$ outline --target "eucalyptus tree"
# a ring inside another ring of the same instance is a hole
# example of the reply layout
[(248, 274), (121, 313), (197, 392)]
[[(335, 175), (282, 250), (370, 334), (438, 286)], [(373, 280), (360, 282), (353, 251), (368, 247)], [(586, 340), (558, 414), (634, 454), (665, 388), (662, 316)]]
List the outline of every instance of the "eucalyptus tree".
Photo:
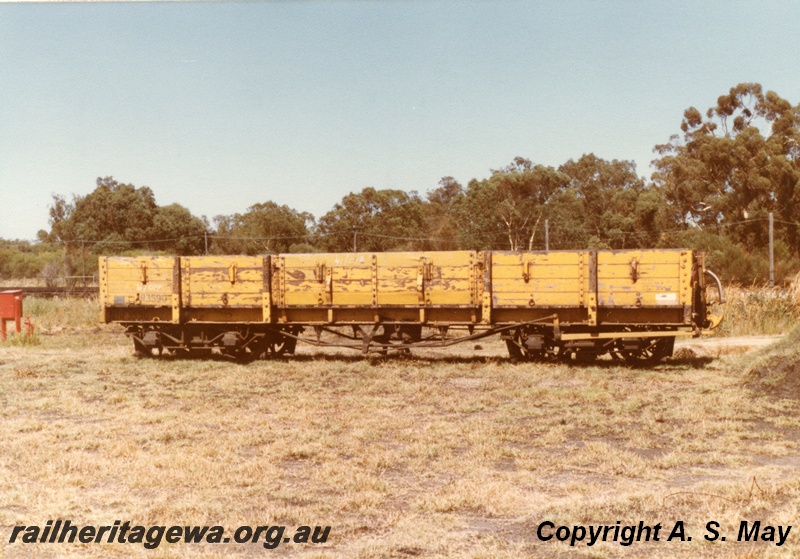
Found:
[(786, 239), (793, 252), (799, 255), (797, 216), (800, 211), (800, 106), (795, 106), (772, 91), (764, 93), (759, 83), (742, 83), (732, 88), (704, 113), (693, 107), (686, 109), (680, 126), (681, 134), (673, 135), (668, 142), (655, 148), (660, 157), (653, 162), (656, 169), (652, 179), (663, 191), (675, 221), (684, 227), (699, 226), (707, 230), (715, 230), (751, 248), (765, 246), (767, 231), (764, 220), (770, 211), (778, 217)]

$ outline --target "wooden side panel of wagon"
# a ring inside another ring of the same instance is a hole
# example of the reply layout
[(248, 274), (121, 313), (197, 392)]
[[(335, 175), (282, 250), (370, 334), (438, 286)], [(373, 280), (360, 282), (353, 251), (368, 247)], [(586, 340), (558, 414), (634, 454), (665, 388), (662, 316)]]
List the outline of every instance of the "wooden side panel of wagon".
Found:
[(473, 251), (450, 251), (448, 252), (422, 252), (382, 253), (376, 255), (377, 275), (377, 305), (382, 306), (437, 306), (464, 307), (477, 306), (476, 273), (477, 253)]
[(595, 289), (594, 269), (596, 255), (593, 251), (509, 252), (491, 252), (490, 281), (492, 323), (524, 322), (556, 314), (563, 323), (590, 323), (589, 309), (594, 305)]
[(280, 322), (335, 323), (459, 321), (473, 322), (477, 320), (479, 272), (477, 252), (472, 251), (447, 252), (377, 253), (291, 254), (279, 255), (273, 259), (273, 297)]
[[(376, 302), (379, 308), (389, 310), (389, 314), (397, 318), (412, 319), (422, 323), (474, 323), (479, 320), (478, 309), (480, 305), (479, 287), (482, 283), (481, 263), (477, 251), (452, 251), (434, 252), (419, 252), (381, 253), (376, 255)], [(400, 308), (416, 309), (417, 315), (409, 313), (400, 314)]]
[(601, 323), (660, 324), (690, 324), (692, 305), (692, 275), (693, 255), (691, 251), (669, 250), (627, 250), (623, 251), (600, 251), (597, 255), (597, 285), (598, 315)]
[[(364, 309), (370, 309), (374, 305), (372, 253), (340, 254), (322, 254), (283, 254), (273, 257), (272, 276), (272, 295), (278, 322), (287, 323), (293, 322), (323, 324), (339, 320), (352, 322), (356, 316), (368, 321), (371, 311), (365, 315)], [(351, 309), (343, 316), (343, 309)]]
[(334, 254), (282, 254), (273, 259), (273, 295), (277, 308), (309, 308), (334, 305), (369, 306), (372, 301), (370, 278), (369, 254), (342, 255)]
[(265, 298), (269, 299), (270, 256), (248, 256), (197, 256), (181, 258), (182, 301), (186, 320), (209, 322), (259, 322), (264, 320), (264, 308)]
[(101, 308), (101, 321), (106, 322), (129, 320), (178, 322), (180, 314), (180, 291), (179, 258), (163, 256), (144, 256), (142, 257), (101, 257), (99, 261), (99, 293)]

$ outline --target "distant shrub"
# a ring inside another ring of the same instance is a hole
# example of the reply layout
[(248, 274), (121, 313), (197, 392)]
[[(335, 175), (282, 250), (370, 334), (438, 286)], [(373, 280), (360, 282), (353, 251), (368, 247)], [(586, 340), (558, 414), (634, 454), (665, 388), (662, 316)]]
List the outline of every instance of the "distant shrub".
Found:
[[(769, 280), (769, 255), (766, 249), (754, 252), (724, 236), (697, 229), (693, 229), (671, 235), (661, 243), (665, 246), (689, 248), (704, 252), (706, 256), (706, 266), (717, 274), (723, 281), (742, 285), (763, 283)], [(788, 284), (800, 268), (800, 262), (783, 240), (776, 240), (774, 249), (775, 279), (777, 284)]]
[(800, 324), (800, 280), (796, 279), (787, 287), (770, 288), (766, 286), (729, 286), (725, 289), (726, 303), (721, 307), (724, 319), (718, 330), (719, 334), (729, 336), (785, 334)]

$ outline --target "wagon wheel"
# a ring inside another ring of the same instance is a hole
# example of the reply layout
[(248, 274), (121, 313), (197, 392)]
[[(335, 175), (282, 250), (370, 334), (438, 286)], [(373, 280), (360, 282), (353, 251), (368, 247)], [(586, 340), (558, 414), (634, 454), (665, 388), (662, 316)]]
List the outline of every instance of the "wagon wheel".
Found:
[[(279, 335), (271, 336), (263, 342), (263, 354), (265, 358), (278, 357), (288, 354), (294, 354), (297, 343), (297, 339), (277, 334)], [(297, 334), (297, 332), (292, 332), (293, 334)]]
[(526, 345), (523, 339), (521, 330), (517, 330), (514, 334), (512, 338), (505, 340), (509, 354), (512, 360), (554, 361), (564, 358), (565, 354), (562, 348), (549, 336), (545, 335), (543, 348), (540, 350), (530, 350)]
[(664, 337), (662, 338), (648, 338), (647, 345), (637, 350), (618, 350), (627, 362), (635, 364), (653, 364), (672, 354), (674, 343), (674, 337)]
[(139, 355), (152, 357), (152, 351), (147, 348), (147, 346), (139, 340), (137, 338), (133, 338), (135, 353), (139, 354)]
[(507, 339), (505, 340), (510, 357), (512, 361), (517, 361), (527, 359), (527, 355), (524, 354), (521, 345), (517, 342), (518, 337), (516, 336), (512, 339)]
[(655, 363), (658, 359), (652, 345), (647, 346), (636, 350), (622, 350), (621, 353), (622, 357), (627, 363), (634, 364), (645, 365)]
[(268, 357), (278, 357), (284, 355), (287, 349), (288, 341), (286, 338), (283, 338), (279, 341), (270, 341), (265, 344), (266, 350), (265, 352)]
[(236, 356), (239, 361), (249, 362), (258, 359), (265, 359), (282, 356), (287, 353), (292, 354), (296, 345), (296, 340), (273, 332), (260, 336), (256, 336), (243, 346), (236, 349)]
[[(675, 338), (650, 338), (646, 340), (648, 346), (635, 350), (625, 350), (622, 338), (617, 338), (608, 351), (611, 358), (615, 361), (624, 361), (631, 363), (645, 364), (650, 362), (654, 362), (672, 353), (672, 344)], [(634, 332), (637, 331), (629, 326), (623, 327), (623, 332)], [(663, 343), (666, 339), (671, 340), (668, 345)]]

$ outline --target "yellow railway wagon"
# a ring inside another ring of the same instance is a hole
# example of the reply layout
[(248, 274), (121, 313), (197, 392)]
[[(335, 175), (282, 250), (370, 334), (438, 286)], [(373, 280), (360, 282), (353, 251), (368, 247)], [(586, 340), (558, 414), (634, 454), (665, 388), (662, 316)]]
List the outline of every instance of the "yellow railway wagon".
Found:
[(652, 360), (671, 355), (675, 336), (697, 336), (720, 321), (708, 313), (706, 278), (711, 278), (722, 300), (721, 286), (715, 276), (705, 269), (702, 255), (689, 250), (638, 250), (630, 251), (552, 251), (548, 252), (460, 251), (436, 252), (292, 254), (253, 256), (229, 256), (100, 258), (102, 321), (123, 323), (138, 352), (181, 353), (218, 351), (242, 359), (293, 352), (297, 341), (381, 352), (450, 345), (498, 334), (503, 337), (513, 358), (592, 359), (604, 354), (631, 360)]

